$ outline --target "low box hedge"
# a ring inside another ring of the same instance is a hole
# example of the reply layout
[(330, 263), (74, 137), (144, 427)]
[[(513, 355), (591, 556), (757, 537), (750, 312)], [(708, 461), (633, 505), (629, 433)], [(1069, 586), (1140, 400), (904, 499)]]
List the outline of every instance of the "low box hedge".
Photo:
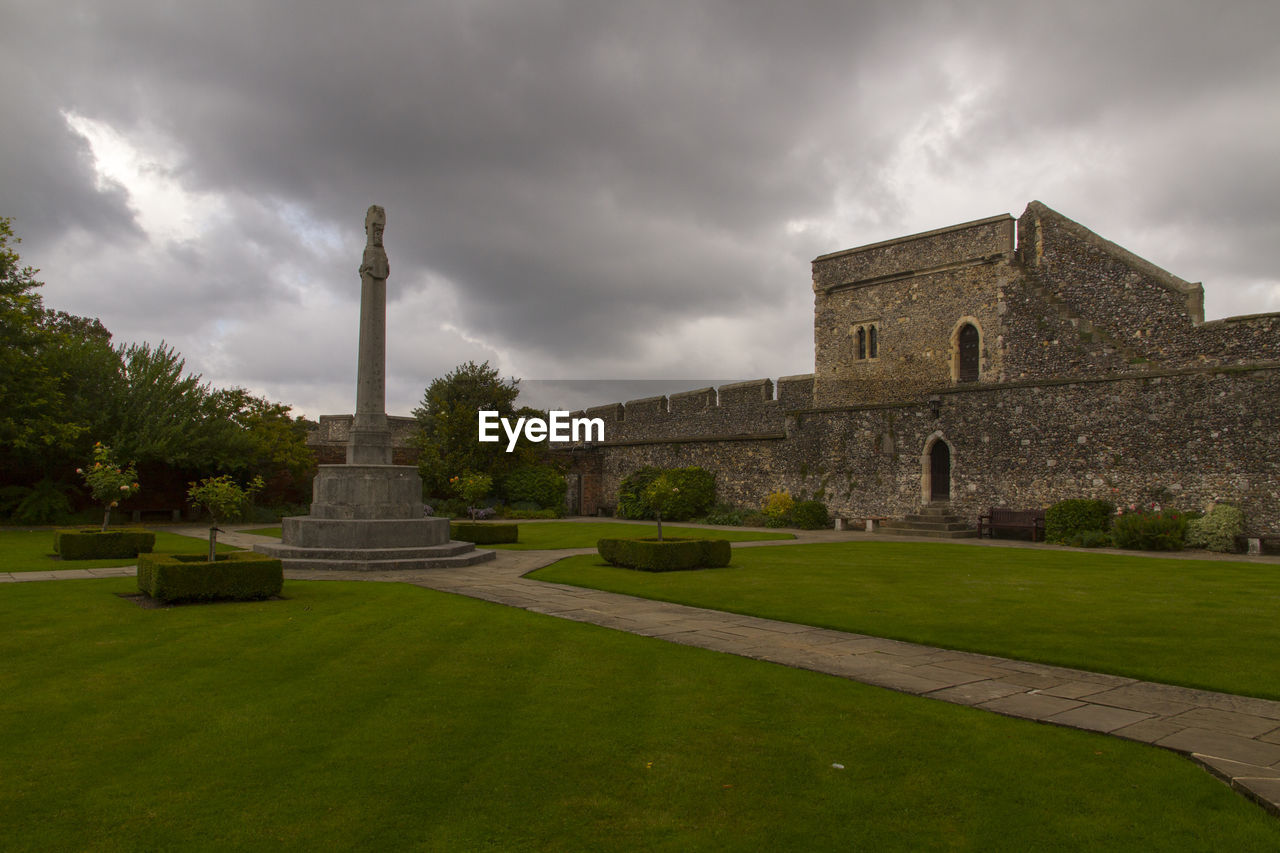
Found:
[(479, 545), (517, 543), (518, 539), (518, 525), (506, 523), (454, 522), (450, 524), (450, 538), (454, 540), (469, 542)]
[(102, 531), (97, 529), (84, 530), (55, 530), (54, 552), (65, 560), (132, 558), (152, 551), (155, 543), (155, 533), (147, 530), (131, 529)]
[(181, 554), (148, 554), (140, 557), (137, 573), (138, 590), (159, 601), (166, 602), (229, 600), (259, 600), (278, 595), (283, 587), (283, 568), (281, 559), (249, 551), (239, 551), (217, 555), (217, 562), (210, 563), (204, 556)]
[(708, 539), (665, 539), (660, 542), (655, 539), (600, 539), (597, 543), (597, 550), (601, 557), (611, 564), (637, 570), (655, 572), (678, 571), (702, 568), (717, 568), (727, 566), (731, 558), (731, 549), (728, 540)]

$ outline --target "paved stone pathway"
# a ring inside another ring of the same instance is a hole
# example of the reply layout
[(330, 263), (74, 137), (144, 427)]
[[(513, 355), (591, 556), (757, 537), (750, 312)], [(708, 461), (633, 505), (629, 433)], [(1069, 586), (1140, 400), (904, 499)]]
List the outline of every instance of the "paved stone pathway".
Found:
[[(469, 567), (390, 573), (286, 572), (289, 579), (402, 582), (673, 642), (821, 672), (869, 684), (1021, 718), (1098, 732), (1151, 744), (1188, 755), (1229, 784), (1280, 817), (1280, 702), (1141, 681), (1135, 679), (962, 652), (532, 580), (522, 576), (566, 556), (595, 553), (593, 548), (556, 551), (499, 551), (495, 561)], [(133, 575), (131, 568), (0, 574), (0, 582)], [(244, 547), (269, 539), (229, 531), (219, 540)], [(863, 538), (865, 534), (835, 534), (800, 535), (800, 542)], [(737, 543), (744, 548), (781, 543)]]

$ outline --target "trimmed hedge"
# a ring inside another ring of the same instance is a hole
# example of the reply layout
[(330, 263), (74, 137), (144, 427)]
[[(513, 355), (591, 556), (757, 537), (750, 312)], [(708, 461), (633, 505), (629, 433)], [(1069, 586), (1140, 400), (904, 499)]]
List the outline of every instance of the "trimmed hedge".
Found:
[(450, 526), (450, 538), (454, 540), (469, 542), (479, 545), (514, 543), (518, 542), (518, 525), (501, 523), (454, 522)]
[(1109, 531), (1116, 507), (1108, 501), (1085, 499), (1071, 499), (1058, 502), (1045, 511), (1045, 540), (1050, 543), (1067, 544), (1079, 534), (1089, 531)]
[(661, 543), (654, 539), (600, 539), (597, 543), (597, 550), (601, 557), (611, 564), (637, 570), (655, 572), (677, 571), (701, 568), (718, 568), (730, 565), (731, 549), (728, 540), (702, 539), (664, 539)]
[(132, 558), (153, 551), (155, 542), (155, 532), (143, 530), (110, 530), (104, 531), (96, 530), (55, 530), (54, 551), (64, 560)]
[(149, 554), (140, 557), (137, 573), (138, 590), (159, 601), (166, 602), (228, 600), (257, 600), (269, 598), (280, 593), (283, 585), (283, 568), (281, 559), (249, 551), (238, 551), (218, 555), (214, 563), (199, 555), (173, 554)]

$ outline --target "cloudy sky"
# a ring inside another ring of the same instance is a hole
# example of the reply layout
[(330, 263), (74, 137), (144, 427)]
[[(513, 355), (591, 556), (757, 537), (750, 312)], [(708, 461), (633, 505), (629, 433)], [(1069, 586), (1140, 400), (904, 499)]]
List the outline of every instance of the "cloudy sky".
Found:
[(24, 261), (40, 268), (47, 306), (100, 318), (120, 341), (169, 342), (215, 386), (241, 385), (311, 416), (352, 411), (364, 209), (373, 202), (388, 209), (388, 411), (407, 415), (430, 380), (466, 360), (489, 360), (506, 374), (530, 379), (768, 377), (812, 371), (811, 258), (823, 253), (1005, 212), (1017, 214), (1034, 198), (1190, 281), (1204, 281), (1208, 317), (1280, 310), (1280, 4), (1270, 1), (951, 2), (414, 0), (400, 2), (0, 0), (0, 215), (14, 217)]

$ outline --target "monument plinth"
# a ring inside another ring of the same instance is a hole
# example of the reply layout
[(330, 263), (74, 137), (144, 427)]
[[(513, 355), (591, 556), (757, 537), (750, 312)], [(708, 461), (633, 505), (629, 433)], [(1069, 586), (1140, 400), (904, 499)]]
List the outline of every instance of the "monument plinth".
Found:
[(282, 559), (286, 568), (356, 571), (406, 570), (474, 564), (495, 557), (493, 551), (477, 551), (471, 543), (450, 541), (448, 519), (424, 517), (421, 480), (416, 467), (392, 465), (392, 440), (385, 409), (386, 289), (389, 266), (383, 243), (385, 212), (377, 205), (369, 207), (366, 217), (367, 242), (361, 267), (361, 300), (356, 411), (347, 446), (347, 465), (321, 465), (313, 483), (313, 499), (309, 515), (282, 519), (282, 545), (255, 545), (255, 550)]

